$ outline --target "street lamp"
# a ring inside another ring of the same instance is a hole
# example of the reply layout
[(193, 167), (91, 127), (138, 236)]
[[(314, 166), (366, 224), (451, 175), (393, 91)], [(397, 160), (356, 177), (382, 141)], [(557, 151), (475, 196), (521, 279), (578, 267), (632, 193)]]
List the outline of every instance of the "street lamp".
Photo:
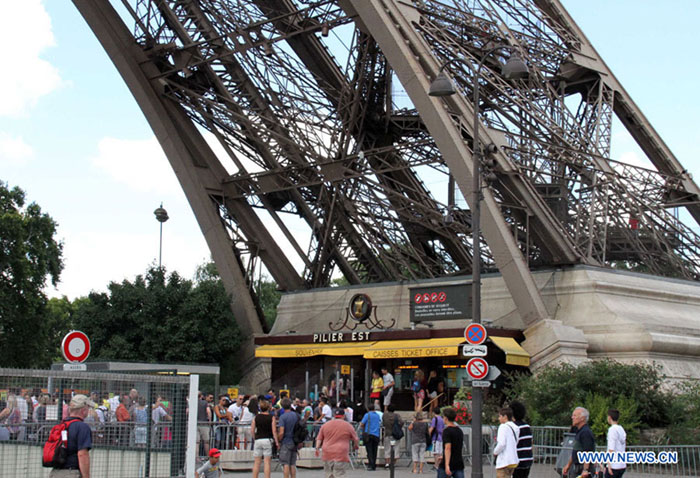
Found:
[(162, 265), (162, 231), (163, 223), (167, 221), (169, 217), (166, 210), (163, 207), (162, 202), (160, 206), (154, 212), (155, 217), (160, 224), (160, 230), (159, 253), (159, 270)]
[[(471, 217), (472, 221), (473, 256), (472, 277), (472, 319), (474, 323), (481, 324), (481, 281), (480, 277), (481, 261), (480, 227), (481, 173), (481, 146), (479, 142), (479, 101), (480, 85), (479, 81), (482, 67), (485, 61), (490, 55), (499, 50), (511, 50), (511, 55), (502, 68), (502, 75), (507, 79), (521, 79), (528, 76), (528, 68), (514, 48), (510, 46), (498, 46), (487, 51), (480, 60), (476, 68), (469, 62), (462, 58), (457, 58), (447, 61), (441, 66), (437, 78), (430, 84), (429, 95), (437, 97), (454, 95), (456, 91), (454, 85), (444, 72), (445, 67), (453, 62), (459, 61), (467, 65), (474, 72), (473, 99), (474, 110), (473, 121), (473, 171), (472, 192), (473, 196)], [(482, 414), (483, 396), (481, 387), (472, 387), (472, 478), (483, 478), (482, 455)]]

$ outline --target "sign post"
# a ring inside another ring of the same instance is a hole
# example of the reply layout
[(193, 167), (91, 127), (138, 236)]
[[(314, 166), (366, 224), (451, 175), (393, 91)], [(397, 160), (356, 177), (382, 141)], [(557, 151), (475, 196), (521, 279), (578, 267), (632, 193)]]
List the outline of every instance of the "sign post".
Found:
[(72, 330), (62, 339), (61, 349), (64, 359), (71, 364), (78, 364), (84, 362), (88, 357), (90, 353), (90, 342), (86, 334), (80, 331)]
[(473, 380), (479, 381), (484, 379), (488, 375), (489, 371), (489, 366), (485, 359), (480, 357), (476, 357), (469, 360), (466, 367), (467, 373)]

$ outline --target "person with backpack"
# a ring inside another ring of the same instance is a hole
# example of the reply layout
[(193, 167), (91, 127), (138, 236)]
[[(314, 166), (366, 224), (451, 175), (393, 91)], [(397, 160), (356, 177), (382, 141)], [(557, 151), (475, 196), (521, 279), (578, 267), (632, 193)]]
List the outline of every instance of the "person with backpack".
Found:
[(493, 452), (496, 457), (496, 474), (497, 478), (505, 478), (512, 477), (515, 470), (518, 465), (519, 461), (517, 450), (517, 444), (519, 437), (519, 431), (518, 426), (513, 423), (513, 413), (511, 408), (508, 407), (500, 409), (498, 418), (500, 423), (498, 428), (496, 444)]
[(429, 432), (431, 436), (433, 457), (435, 462), (434, 466), (436, 470), (439, 469), (443, 455), (443, 440), (442, 436), (445, 425), (443, 418), (440, 414), (439, 408), (437, 411), (433, 411), (433, 416), (430, 422), (429, 428)]
[(444, 459), (440, 462), (437, 473), (437, 478), (445, 478), (449, 477), (458, 478), (464, 478), (463, 445), (464, 436), (462, 430), (456, 425), (455, 421), (457, 413), (454, 408), (445, 408), (442, 412), (444, 419), (444, 429), (442, 433), (442, 438), (444, 449)]
[(376, 470), (376, 464), (377, 452), (379, 444), (382, 419), (378, 412), (381, 408), (381, 406), (378, 402), (376, 405), (370, 405), (371, 410), (363, 416), (361, 423), (363, 432), (362, 439), (367, 452), (368, 462), (368, 470), (372, 471)]
[(403, 421), (400, 416), (395, 411), (394, 405), (388, 404), (382, 419), (382, 423), (384, 430), (384, 444), (385, 468), (389, 468), (392, 463), (391, 457), (393, 449), (393, 464), (395, 464), (399, 456), (400, 451), (399, 444), (401, 438), (403, 438)]
[(427, 443), (430, 439), (430, 435), (428, 434), (429, 424), (425, 419), (422, 411), (415, 412), (415, 419), (409, 426), (409, 430), (411, 431), (412, 453), (412, 473), (416, 474), (417, 473), (422, 474), (425, 461), (425, 454), (427, 446)]
[(279, 461), (283, 466), (284, 478), (296, 478), (297, 444), (294, 437), (295, 428), (301, 419), (297, 413), (289, 413), (291, 410), (291, 400), (285, 397), (281, 401), (281, 408), (284, 412), (279, 419), (278, 439), (280, 443), (279, 457)]
[(90, 410), (94, 408), (95, 403), (86, 396), (78, 393), (69, 402), (69, 416), (63, 419), (61, 423), (53, 427), (48, 440), (44, 446), (43, 461), (44, 466), (53, 466), (48, 478), (90, 478), (90, 460), (89, 451), (92, 447), (92, 433), (89, 425), (82, 421), (87, 417)]

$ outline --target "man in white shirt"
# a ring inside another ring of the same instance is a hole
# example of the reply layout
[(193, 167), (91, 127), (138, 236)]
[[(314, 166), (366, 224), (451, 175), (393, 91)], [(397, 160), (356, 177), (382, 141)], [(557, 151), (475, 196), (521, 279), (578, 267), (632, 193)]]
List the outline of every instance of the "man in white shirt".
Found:
[(333, 418), (332, 410), (327, 401), (328, 399), (323, 396), (320, 400), (321, 414), (320, 419), (322, 423), (325, 423)]
[(233, 404), (229, 406), (228, 411), (232, 414), (234, 421), (238, 421), (241, 417), (242, 411), (243, 410), (244, 396), (240, 394), (236, 397), (236, 401)]
[[(622, 426), (618, 425), (619, 415), (619, 411), (615, 409), (610, 409), (608, 412), (607, 420), (610, 426), (607, 435), (607, 444), (608, 452), (618, 453), (624, 453), (626, 449), (626, 433)], [(617, 461), (613, 461), (607, 465), (605, 476), (607, 478), (619, 478), (623, 476), (626, 466), (625, 462)]]
[(512, 422), (513, 416), (512, 408), (501, 408), (499, 412), (499, 421), (500, 423), (497, 434), (497, 443), (493, 453), (497, 457), (496, 462), (496, 474), (497, 478), (513, 477), (513, 473), (519, 462), (517, 451), (517, 444), (519, 437), (519, 428)]
[(393, 375), (389, 373), (387, 365), (381, 368), (383, 376), (383, 389), (382, 393), (384, 396), (383, 404), (385, 413), (387, 411), (387, 407), (391, 404), (391, 400), (393, 395), (395, 383)]

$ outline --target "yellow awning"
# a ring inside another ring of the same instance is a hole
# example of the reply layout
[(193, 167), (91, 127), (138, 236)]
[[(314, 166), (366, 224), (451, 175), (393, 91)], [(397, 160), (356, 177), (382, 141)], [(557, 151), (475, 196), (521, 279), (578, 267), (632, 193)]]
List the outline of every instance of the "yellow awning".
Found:
[(489, 336), (491, 341), (506, 354), (506, 363), (511, 365), (528, 366), (530, 365), (530, 356), (513, 338), (505, 337)]
[(346, 343), (329, 343), (297, 344), (263, 345), (255, 350), (255, 357), (286, 358), (301, 358), (320, 355), (335, 356), (362, 356), (366, 349), (376, 342), (348, 342)]
[(466, 341), (462, 337), (453, 337), (449, 338), (439, 338), (416, 340), (404, 340), (384, 341), (378, 342), (366, 349), (364, 353), (364, 358), (369, 359), (413, 358), (455, 356), (459, 355), (459, 345)]

